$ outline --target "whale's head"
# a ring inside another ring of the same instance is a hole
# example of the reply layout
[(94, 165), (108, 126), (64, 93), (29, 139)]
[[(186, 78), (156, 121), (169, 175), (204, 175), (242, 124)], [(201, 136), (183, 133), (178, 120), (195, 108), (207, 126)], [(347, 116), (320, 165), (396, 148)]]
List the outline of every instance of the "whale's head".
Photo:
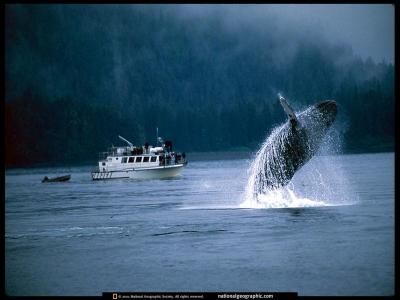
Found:
[(326, 100), (328, 101), (323, 101), (309, 107), (309, 108), (302, 112), (297, 116), (300, 123), (302, 127), (306, 128), (307, 130), (316, 131), (325, 131), (332, 125), (335, 120), (337, 113), (337, 103), (332, 100)]
[(334, 122), (337, 114), (337, 103), (332, 100), (326, 100), (318, 103), (310, 107), (298, 115), (298, 119), (308, 138), (307, 138), (311, 155), (318, 149), (320, 144), (326, 135), (327, 132)]
[(327, 129), (331, 126), (335, 119), (337, 114), (337, 104), (335, 101), (331, 100), (327, 100), (316, 104), (314, 107), (315, 113), (319, 115), (318, 117), (320, 125), (321, 126), (325, 126)]

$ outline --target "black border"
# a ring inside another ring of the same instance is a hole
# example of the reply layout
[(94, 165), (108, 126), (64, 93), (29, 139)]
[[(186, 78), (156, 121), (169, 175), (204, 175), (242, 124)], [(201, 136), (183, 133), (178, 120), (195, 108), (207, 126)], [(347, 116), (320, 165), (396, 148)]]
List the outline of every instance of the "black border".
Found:
[[(396, 201), (398, 195), (396, 191), (397, 181), (396, 174), (398, 169), (399, 161), (398, 153), (400, 147), (398, 142), (396, 129), (400, 127), (398, 115), (400, 106), (396, 101), (399, 101), (399, 93), (397, 87), (397, 75), (398, 68), (396, 65), (396, 57), (400, 57), (397, 42), (398, 30), (396, 30), (399, 23), (397, 19), (399, 15), (399, 5), (397, 5), (396, 0), (368, 1), (356, 0), (348, 1), (342, 0), (321, 2), (323, 1), (251, 1), (247, 2), (239, 1), (224, 1), (214, 2), (206, 1), (202, 2), (198, 1), (173, 2), (163, 1), (138, 1), (124, 0), (100, 2), (91, 0), (87, 1), (78, 1), (74, 0), (62, 1), (58, 0), (54, 1), (49, 0), (39, 1), (34, 0), (22, 1), (12, 1), (6, 0), (1, 6), (1, 15), (3, 27), (3, 37), (2, 41), (3, 45), (3, 58), (2, 62), (3, 78), (5, 78), (5, 6), (15, 4), (392, 4), (395, 8), (395, 53), (394, 57), (395, 75), (395, 171), (395, 258), (395, 277), (394, 284), (395, 292), (393, 296), (297, 296), (297, 293), (283, 293), (265, 292), (267, 294), (275, 294), (274, 299), (293, 299), (298, 297), (300, 299), (308, 299), (325, 298), (329, 299), (336, 298), (345, 298), (349, 297), (363, 299), (394, 299), (399, 295), (398, 291), (399, 281), (396, 275), (398, 274), (397, 245), (398, 240), (397, 217), (399, 214), (399, 205)], [(3, 297), (7, 299), (50, 299), (54, 298), (61, 299), (74, 299), (78, 298), (93, 299), (112, 299), (112, 293), (126, 294), (147, 295), (188, 295), (192, 294), (199, 295), (204, 295), (204, 299), (217, 299), (218, 294), (262, 294), (263, 292), (231, 292), (227, 291), (219, 292), (146, 292), (129, 292), (121, 293), (117, 291), (104, 291), (103, 295), (93, 296), (10, 296), (6, 294), (5, 287), (5, 265), (3, 265), (4, 275), (4, 279), (2, 283)], [(3, 195), (5, 195), (5, 174), (4, 174), (2, 183)], [(5, 83), (3, 79), (2, 83), (3, 99), (5, 99)], [(5, 216), (5, 198), (2, 207), (3, 212), (2, 216)], [(1, 243), (5, 252), (5, 236)], [(5, 219), (4, 217), (3, 228), (5, 233)], [(3, 165), (5, 165), (5, 157), (3, 154)], [(4, 103), (2, 107), (4, 117)], [(3, 151), (5, 151), (5, 145), (3, 145)], [(5, 126), (4, 120), (1, 125)], [(3, 132), (6, 131), (4, 126)]]

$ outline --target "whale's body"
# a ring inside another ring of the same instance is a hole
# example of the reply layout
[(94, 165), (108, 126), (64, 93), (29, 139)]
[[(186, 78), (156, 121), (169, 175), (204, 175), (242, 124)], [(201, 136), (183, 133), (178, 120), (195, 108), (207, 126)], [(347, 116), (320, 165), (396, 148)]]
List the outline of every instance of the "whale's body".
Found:
[(257, 190), (253, 192), (258, 193), (279, 188), (287, 185), (296, 172), (311, 159), (318, 149), (328, 130), (334, 121), (337, 113), (337, 106), (335, 101), (325, 101), (315, 104), (304, 111), (296, 115), (283, 97), (279, 96), (282, 105), (290, 120), (272, 132), (263, 147), (259, 152), (262, 158), (263, 167), (255, 177)]

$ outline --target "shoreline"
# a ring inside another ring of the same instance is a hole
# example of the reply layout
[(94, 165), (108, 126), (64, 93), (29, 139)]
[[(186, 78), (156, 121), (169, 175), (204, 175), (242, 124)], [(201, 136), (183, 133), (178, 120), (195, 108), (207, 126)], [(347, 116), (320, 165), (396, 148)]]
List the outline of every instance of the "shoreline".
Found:
[[(208, 151), (186, 152), (186, 154), (189, 159), (189, 165), (191, 161), (201, 161), (208, 160), (212, 161), (219, 160), (242, 159), (252, 159), (259, 149), (253, 151), (249, 149), (250, 150), (214, 151)], [(20, 169), (29, 169), (52, 168), (63, 168), (85, 166), (93, 165), (93, 169), (97, 166), (98, 160), (84, 160), (86, 161), (72, 163), (66, 162), (44, 163), (37, 163), (29, 165), (5, 166), (5, 171)], [(345, 151), (342, 153), (336, 155), (351, 155), (370, 154), (391, 153), (395, 153), (394, 149), (391, 151), (384, 150), (380, 151)]]

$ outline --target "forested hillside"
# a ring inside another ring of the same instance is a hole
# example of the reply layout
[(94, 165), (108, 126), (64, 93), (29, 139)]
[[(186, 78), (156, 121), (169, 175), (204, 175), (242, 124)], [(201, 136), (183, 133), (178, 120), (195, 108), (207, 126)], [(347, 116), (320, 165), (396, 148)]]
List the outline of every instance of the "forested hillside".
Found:
[(5, 161), (7, 167), (45, 162), (76, 162), (97, 159), (97, 153), (112, 145), (120, 144), (117, 135), (122, 135), (137, 145), (147, 141), (154, 144), (157, 126), (162, 136), (175, 142), (175, 147), (186, 152), (247, 149), (255, 150), (273, 128), (286, 118), (277, 100), (276, 93), (281, 92), (297, 110), (324, 99), (335, 99), (339, 104), (340, 120), (346, 129), (343, 133), (344, 151), (394, 151), (394, 66), (388, 63), (360, 59), (349, 46), (332, 44), (327, 37), (300, 32), (294, 28), (287, 28), (272, 17), (261, 27), (255, 22), (230, 23), (221, 11), (207, 14), (187, 16), (170, 6), (104, 5), (7, 5), (6, 9), (5, 30)]

